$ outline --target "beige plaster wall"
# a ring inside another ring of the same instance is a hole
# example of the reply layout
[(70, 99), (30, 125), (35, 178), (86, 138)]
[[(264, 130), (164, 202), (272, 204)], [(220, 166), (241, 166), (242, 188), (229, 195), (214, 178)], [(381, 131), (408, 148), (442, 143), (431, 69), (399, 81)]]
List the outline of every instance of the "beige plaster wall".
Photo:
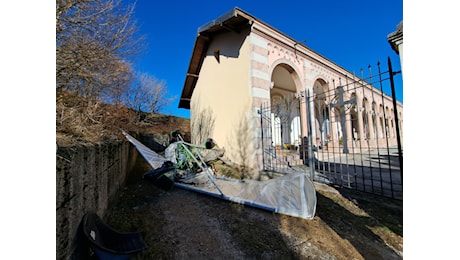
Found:
[(238, 164), (253, 165), (254, 149), (252, 127), (249, 120), (252, 98), (250, 94), (249, 81), (250, 65), (249, 58), (250, 48), (247, 31), (239, 34), (231, 32), (215, 36), (207, 51), (191, 101), (192, 143), (201, 143), (208, 137), (213, 138), (219, 146), (226, 149), (225, 157)]

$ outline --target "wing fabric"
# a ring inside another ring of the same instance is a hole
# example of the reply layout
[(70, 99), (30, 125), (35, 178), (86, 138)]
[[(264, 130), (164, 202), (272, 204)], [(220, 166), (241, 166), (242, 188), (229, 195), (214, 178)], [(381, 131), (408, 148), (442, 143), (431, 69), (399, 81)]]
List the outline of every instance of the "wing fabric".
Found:
[[(247, 179), (243, 180), (237, 180), (221, 178), (201, 172), (196, 174), (191, 178), (174, 184), (178, 187), (220, 198), (238, 203), (271, 211), (291, 216), (307, 219), (312, 219), (315, 214), (317, 200), (315, 187), (312, 182), (305, 173), (290, 173), (280, 177), (264, 181), (259, 181)], [(167, 159), (156, 153), (128, 134), (122, 131), (125, 136), (135, 147), (153, 169), (159, 168)]]

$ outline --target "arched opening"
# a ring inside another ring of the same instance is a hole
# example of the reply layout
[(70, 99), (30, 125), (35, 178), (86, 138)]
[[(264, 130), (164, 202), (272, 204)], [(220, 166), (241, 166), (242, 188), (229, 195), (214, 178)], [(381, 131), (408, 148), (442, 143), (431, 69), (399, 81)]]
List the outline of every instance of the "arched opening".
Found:
[(389, 138), (393, 137), (392, 136), (392, 130), (391, 126), (392, 127), (391, 123), (389, 119), (390, 115), (388, 106), (386, 106), (385, 109), (385, 123), (386, 135), (387, 133), (386, 137)]
[[(359, 140), (360, 138), (359, 134), (360, 134), (359, 130), (358, 121), (358, 107), (356, 103), (353, 103), (350, 108), (350, 112), (351, 126), (352, 130), (351, 132), (352, 140)], [(352, 93), (351, 98), (357, 100), (356, 98), (356, 94), (354, 93)]]
[(387, 135), (386, 122), (384, 116), (384, 110), (383, 105), (380, 104), (379, 109), (379, 121), (380, 129), (379, 127), (380, 138), (384, 139)]
[(362, 113), (363, 129), (363, 133), (366, 140), (367, 140), (370, 138), (370, 134), (368, 118), (369, 104), (367, 98), (363, 98), (362, 107), (363, 111)]
[(270, 92), (272, 131), (272, 137), (273, 145), (278, 146), (284, 149), (289, 148), (293, 145), (297, 146), (301, 140), (300, 105), (299, 101), (295, 96), (297, 89), (296, 82), (299, 78), (297, 74), (293, 68), (286, 64), (282, 63), (275, 66), (271, 74), (272, 87)]
[(373, 132), (374, 134), (373, 139), (377, 140), (378, 136), (377, 123), (377, 117), (376, 104), (374, 101), (372, 104), (372, 122)]
[(323, 146), (328, 143), (331, 138), (332, 138), (331, 133), (331, 112), (328, 104), (327, 95), (328, 91), (329, 91), (327, 83), (323, 79), (319, 79), (315, 81), (313, 86), (314, 100), (313, 99), (314, 105), (315, 121), (316, 133), (318, 133), (317, 140), (319, 144), (317, 145)]

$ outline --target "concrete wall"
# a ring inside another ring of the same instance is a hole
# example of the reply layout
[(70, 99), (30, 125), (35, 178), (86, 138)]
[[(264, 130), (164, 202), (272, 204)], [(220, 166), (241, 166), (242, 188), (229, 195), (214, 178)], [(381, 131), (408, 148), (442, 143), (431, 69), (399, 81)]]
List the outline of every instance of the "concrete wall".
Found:
[(78, 227), (82, 218), (86, 212), (91, 211), (95, 212), (102, 218), (104, 217), (110, 204), (116, 197), (118, 192), (124, 185), (127, 174), (131, 171), (137, 156), (137, 151), (126, 141), (101, 145), (83, 145), (65, 148), (58, 148), (56, 160), (56, 259), (82, 259), (74, 246), (73, 242), (77, 241), (76, 237)]

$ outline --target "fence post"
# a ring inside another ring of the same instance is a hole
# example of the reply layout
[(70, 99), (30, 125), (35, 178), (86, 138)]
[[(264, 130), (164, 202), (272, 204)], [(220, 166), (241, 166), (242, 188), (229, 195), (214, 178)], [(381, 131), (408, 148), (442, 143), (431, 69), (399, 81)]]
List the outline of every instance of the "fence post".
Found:
[(311, 117), (310, 98), (310, 93), (309, 89), (306, 89), (306, 93), (307, 111), (307, 119), (308, 147), (308, 155), (310, 174), (310, 178), (313, 182), (314, 178), (314, 171), (315, 167), (314, 162), (314, 156), (312, 146), (312, 122)]
[(393, 76), (399, 73), (401, 73), (401, 71), (397, 72), (393, 72), (390, 57), (388, 57), (388, 60), (389, 74), (391, 86), (392, 98), (394, 109), (395, 121), (397, 136), (398, 150), (398, 154), (399, 162), (400, 166), (401, 184), (403, 184), (403, 161), (401, 143), (400, 135), (399, 122), (397, 109), (396, 96), (395, 91), (394, 80)]
[(259, 112), (260, 116), (260, 120), (261, 126), (260, 124), (261, 132), (261, 141), (262, 159), (262, 167), (264, 171), (265, 169), (265, 158), (264, 141), (264, 137), (263, 130), (264, 132), (263, 117), (263, 103), (262, 105), (261, 103)]

